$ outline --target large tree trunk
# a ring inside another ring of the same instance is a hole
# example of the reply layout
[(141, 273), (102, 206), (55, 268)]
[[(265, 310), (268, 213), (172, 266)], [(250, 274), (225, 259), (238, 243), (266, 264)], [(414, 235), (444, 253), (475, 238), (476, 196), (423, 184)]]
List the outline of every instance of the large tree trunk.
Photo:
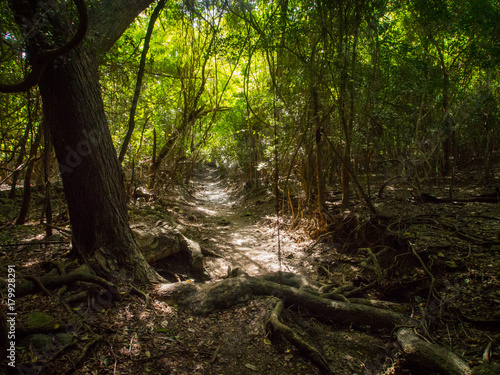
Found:
[(157, 274), (147, 263), (138, 248), (128, 224), (128, 217), (122, 171), (118, 162), (104, 111), (99, 82), (96, 56), (85, 49), (78, 47), (69, 58), (47, 67), (39, 83), (40, 91), (42, 95), (45, 119), (50, 131), (51, 136), (63, 181), (65, 194), (67, 199), (74, 239), (79, 254), (93, 269), (104, 276), (125, 277), (144, 282), (158, 280)]
[[(94, 5), (87, 13), (83, 0), (73, 0), (79, 7), (79, 25), (76, 33), (76, 21), (69, 10), (69, 3), (27, 2), (12, 2), (12, 9), (21, 29), (30, 32), (25, 35), (28, 53), (34, 56), (45, 56), (44, 64), (37, 64), (37, 60), (33, 58), (33, 71), (26, 84), (9, 87), (5, 85), (1, 87), (5, 92), (22, 91), (31, 85), (38, 83), (42, 98), (45, 119), (59, 164), (68, 205), (75, 244), (79, 255), (94, 271), (103, 276), (145, 282), (153, 282), (163, 280), (146, 261), (140, 252), (128, 224), (128, 217), (122, 171), (116, 155), (104, 110), (99, 84), (98, 65), (104, 53), (109, 50), (137, 15), (150, 4), (153, 0), (102, 0)], [(72, 39), (64, 48), (53, 48), (53, 40), (63, 40), (68, 35), (80, 36)], [(50, 17), (36, 24), (41, 6), (51, 7)], [(49, 39), (46, 29), (51, 34)]]

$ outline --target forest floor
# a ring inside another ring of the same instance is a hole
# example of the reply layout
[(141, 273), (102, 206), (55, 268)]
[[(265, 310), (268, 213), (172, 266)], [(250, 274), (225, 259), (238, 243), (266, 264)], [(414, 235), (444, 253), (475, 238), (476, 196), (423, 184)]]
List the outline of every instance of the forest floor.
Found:
[(269, 190), (261, 190), (252, 194), (245, 194), (244, 189), (237, 190), (213, 169), (206, 169), (195, 176), (192, 181), (195, 207), (189, 214), (187, 225), (191, 219), (190, 231), (199, 232), (194, 234), (199, 240), (202, 245), (216, 253), (221, 254), (220, 258), (213, 257), (207, 259), (205, 267), (211, 280), (215, 280), (227, 277), (229, 266), (233, 273), (236, 268), (252, 276), (278, 271), (299, 273), (305, 276), (312, 276), (314, 272), (312, 265), (308, 262), (310, 258), (302, 251), (305, 243), (299, 244), (284, 231), (280, 231), (279, 244), (281, 256), (278, 252), (278, 241), (277, 224), (274, 199)]
[[(384, 216), (398, 219), (382, 223), (369, 221), (352, 214), (336, 215), (331, 228), (336, 237), (328, 233), (314, 240), (309, 237), (305, 225), (299, 225), (293, 230), (280, 230), (280, 257), (278, 253), (278, 235), (273, 196), (266, 190), (248, 191), (211, 168), (197, 172), (188, 187), (179, 190), (175, 198), (137, 203), (131, 212), (133, 223), (152, 225), (159, 221), (176, 222), (186, 237), (198, 241), (205, 252), (205, 283), (214, 283), (242, 271), (252, 276), (280, 270), (300, 274), (322, 284), (338, 287), (350, 284), (367, 287), (361, 297), (390, 301), (401, 306), (404, 312), (420, 322), (419, 333), (429, 340), (452, 350), (474, 366), (485, 360), (499, 362), (500, 305), (499, 204), (476, 203), (458, 204), (412, 203), (404, 196), (389, 192), (389, 198), (376, 203)], [(313, 374), (322, 374), (320, 370), (301, 355), (295, 347), (269, 331), (268, 321), (275, 302), (273, 297), (264, 297), (204, 316), (194, 316), (178, 306), (154, 299), (147, 301), (125, 286), (122, 300), (110, 304), (97, 286), (69, 286), (65, 294), (76, 295), (83, 289), (90, 293), (83, 300), (67, 303), (50, 290), (16, 300), (19, 315), (18, 324), (25, 326), (34, 312), (45, 312), (52, 326), (71, 334), (71, 344), (62, 345), (56, 335), (51, 336), (51, 345), (37, 348), (37, 342), (20, 342), (17, 362), (26, 373), (55, 374)], [(322, 352), (335, 374), (412, 375), (433, 374), (427, 371), (400, 365), (397, 346), (391, 332), (365, 326), (354, 329), (350, 322), (325, 321), (304, 309), (291, 306), (282, 313), (281, 319)], [(43, 275), (48, 261), (65, 261), (69, 244), (34, 245), (27, 242), (43, 239), (42, 228), (33, 222), (21, 227), (6, 226), (1, 233), (2, 243), (25, 243), (18, 246), (1, 247), (1, 265), (16, 264), (17, 277)], [(177, 257), (156, 262), (155, 267), (167, 278), (175, 274), (180, 280), (195, 282), (187, 267), (180, 267)], [(372, 248), (383, 274), (377, 276), (376, 267), (368, 262), (367, 248)], [(333, 199), (329, 209), (333, 215), (338, 207)]]

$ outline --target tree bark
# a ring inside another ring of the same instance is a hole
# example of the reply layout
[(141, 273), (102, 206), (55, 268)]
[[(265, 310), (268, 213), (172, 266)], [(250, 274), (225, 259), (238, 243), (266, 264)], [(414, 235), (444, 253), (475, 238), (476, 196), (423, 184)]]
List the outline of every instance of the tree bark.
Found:
[[(109, 277), (145, 283), (163, 280), (146, 261), (138, 248), (129, 226), (125, 192), (122, 172), (108, 127), (99, 85), (98, 65), (102, 57), (112, 46), (138, 14), (150, 4), (153, 0), (101, 0), (88, 11), (88, 31), (84, 41), (63, 56), (55, 57), (45, 62), (38, 81), (43, 103), (43, 111), (60, 169), (68, 205), (75, 244), (79, 255), (95, 272), (104, 277)], [(54, 13), (50, 20), (51, 39), (60, 39), (63, 35), (75, 35), (75, 20), (63, 9), (54, 6)], [(30, 21), (38, 10), (38, 2), (13, 2), (12, 9), (21, 28), (36, 24)], [(44, 32), (39, 31), (25, 35), (28, 48), (37, 57), (37, 50), (49, 51), (54, 49)]]
[(396, 336), (406, 355), (406, 359), (413, 364), (432, 371), (437, 371), (441, 374), (454, 375), (465, 375), (470, 374), (470, 368), (466, 363), (455, 354), (444, 348), (430, 343), (419, 338), (411, 328), (402, 328), (397, 332)]
[(100, 275), (122, 278), (131, 278), (139, 282), (157, 281), (158, 277), (139, 251), (129, 226), (123, 177), (108, 127), (100, 91), (96, 55), (79, 46), (68, 60), (47, 67), (39, 83), (44, 105), (44, 113), (59, 165), (69, 209), (74, 238), (79, 256)]

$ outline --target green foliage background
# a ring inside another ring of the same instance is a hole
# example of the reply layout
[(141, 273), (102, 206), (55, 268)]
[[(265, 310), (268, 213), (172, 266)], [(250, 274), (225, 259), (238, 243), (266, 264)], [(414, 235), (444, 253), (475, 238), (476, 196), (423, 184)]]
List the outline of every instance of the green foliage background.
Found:
[[(391, 160), (397, 160), (408, 167), (425, 166), (427, 173), (442, 173), (445, 144), (451, 145), (449, 157), (454, 167), (465, 168), (475, 161), (487, 163), (498, 159), (499, 134), (500, 8), (494, 0), (388, 0), (344, 0), (332, 1), (310, 0), (285, 0), (277, 2), (239, 1), (209, 1), (199, 2), (169, 2), (155, 25), (136, 117), (136, 126), (124, 164), (129, 179), (132, 164), (147, 170), (153, 155), (153, 133), (157, 136), (157, 151), (172, 138), (173, 144), (162, 163), (163, 177), (168, 178), (193, 170), (185, 166), (201, 160), (213, 161), (256, 185), (270, 183), (274, 172), (274, 153), (276, 146), (281, 180), (289, 175), (307, 195), (314, 193), (315, 165), (315, 127), (319, 126), (338, 150), (349, 147), (349, 162), (359, 176), (373, 169), (393, 174), (402, 172)], [(102, 62), (100, 71), (103, 97), (112, 134), (118, 150), (124, 137), (142, 48), (151, 9), (137, 18)], [(16, 167), (16, 156), (22, 152), (18, 141), (25, 132), (28, 115), (27, 102), (39, 100), (35, 88), (32, 94), (0, 95), (0, 159), (3, 176)], [(0, 33), (2, 38), (1, 77), (3, 82), (20, 80), (28, 67), (21, 40), (6, 3), (2, 0)], [(331, 146), (321, 148), (321, 171), (329, 185), (336, 186), (341, 165)], [(29, 142), (33, 142), (34, 126), (29, 135)], [(35, 122), (43, 121), (39, 110)], [(147, 175), (144, 171), (141, 183), (146, 183)]]

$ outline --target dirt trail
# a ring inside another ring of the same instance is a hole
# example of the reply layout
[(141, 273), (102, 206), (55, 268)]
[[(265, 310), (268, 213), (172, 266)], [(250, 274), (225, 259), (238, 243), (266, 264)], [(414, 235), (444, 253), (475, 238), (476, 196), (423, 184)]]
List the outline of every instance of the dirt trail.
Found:
[[(265, 203), (256, 204), (256, 200), (246, 199), (238, 196), (219, 175), (215, 169), (208, 169), (196, 175), (192, 182), (196, 190), (195, 197), (202, 225), (204, 237), (201, 242), (202, 245), (220, 254), (223, 258), (206, 258), (206, 268), (212, 279), (218, 279), (227, 275), (229, 265), (233, 269), (238, 268), (252, 276), (265, 273), (279, 271), (280, 267), (278, 256), (278, 243), (276, 225), (271, 223), (275, 222), (275, 217), (272, 213), (272, 199)], [(282, 257), (281, 271), (286, 272), (292, 272), (304, 274), (310, 274), (312, 268), (307, 262), (299, 245), (282, 231), (280, 237)]]

